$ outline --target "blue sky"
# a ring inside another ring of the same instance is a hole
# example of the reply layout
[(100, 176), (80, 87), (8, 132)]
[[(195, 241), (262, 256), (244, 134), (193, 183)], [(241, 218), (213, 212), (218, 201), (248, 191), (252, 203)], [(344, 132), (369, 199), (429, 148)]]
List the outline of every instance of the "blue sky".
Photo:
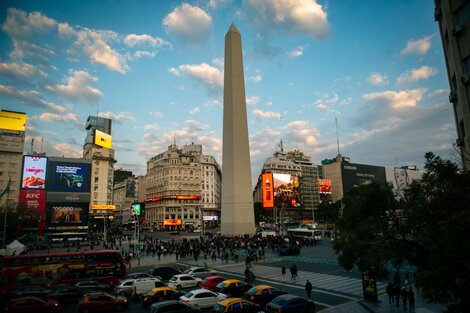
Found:
[(433, 17), (433, 1), (425, 0), (367, 1), (264, 0), (137, 1), (15, 1), (0, 2), (0, 108), (28, 113), (25, 151), (30, 151), (31, 138), (35, 138), (35, 151), (43, 137), (43, 150), (50, 156), (82, 157), (86, 117), (97, 114), (113, 119), (113, 146), (117, 162), (115, 167), (131, 170), (136, 174), (145, 174), (147, 159), (165, 150), (176, 139), (177, 144), (201, 143), (205, 154), (215, 155), (220, 165), (222, 158), (223, 70), (224, 36), (232, 21), (242, 34), (251, 158), (253, 178), (257, 177), (264, 161), (278, 149), (277, 144), (282, 139), (286, 150), (300, 149), (318, 163), (337, 154), (335, 116), (338, 120), (341, 153), (350, 157), (352, 162), (388, 166), (416, 165), (422, 169), (426, 150), (444, 157), (457, 158), (452, 144), (456, 137), (452, 108), (448, 100), (449, 90), (438, 29)]

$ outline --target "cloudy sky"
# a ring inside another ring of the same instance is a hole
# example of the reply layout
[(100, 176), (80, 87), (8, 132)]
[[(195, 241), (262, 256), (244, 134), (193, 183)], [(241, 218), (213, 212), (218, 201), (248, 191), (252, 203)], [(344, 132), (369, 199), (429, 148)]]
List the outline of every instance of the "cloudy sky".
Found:
[(0, 108), (28, 113), (25, 152), (30, 152), (32, 137), (38, 152), (43, 137), (43, 150), (50, 156), (82, 157), (86, 117), (96, 115), (113, 119), (113, 147), (116, 151), (117, 167), (130, 170), (139, 175), (145, 174), (147, 159), (166, 150), (175, 139), (179, 146), (193, 142), (202, 144), (204, 153), (212, 155), (221, 163), (222, 143), (224, 35), (233, 21), (242, 34), (251, 158), (253, 178), (257, 177), (264, 161), (275, 152), (282, 138), (286, 150), (300, 149), (317, 163), (337, 155), (335, 117), (339, 126), (340, 151), (356, 163), (390, 166), (416, 165), (422, 169), (425, 151), (431, 151), (443, 157), (456, 158), (453, 145), (456, 135), (440, 38), (433, 17), (433, 0), (385, 0), (337, 1), (315, 0), (247, 0), (151, 1), (129, 0), (87, 1), (3, 1), (0, 5)]

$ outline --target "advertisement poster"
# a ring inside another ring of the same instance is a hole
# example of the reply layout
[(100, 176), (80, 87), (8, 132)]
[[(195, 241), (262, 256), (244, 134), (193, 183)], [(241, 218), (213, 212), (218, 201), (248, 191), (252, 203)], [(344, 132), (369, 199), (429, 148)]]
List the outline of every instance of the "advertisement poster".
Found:
[(38, 211), (40, 215), (40, 221), (38, 225), (38, 230), (40, 235), (44, 234), (45, 223), (46, 217), (46, 190), (34, 190), (20, 190), (19, 199), (19, 203), (23, 204), (30, 210)]
[(279, 208), (280, 207), (288, 208), (295, 207), (299, 207), (300, 205), (299, 181), (298, 177), (293, 175), (287, 174), (283, 174), (273, 173), (274, 187), (274, 205)]
[(263, 206), (265, 208), (273, 208), (274, 206), (274, 191), (273, 178), (273, 174), (271, 173), (265, 173), (267, 174), (262, 174), (262, 186)]
[(24, 113), (0, 110), (0, 128), (15, 131), (20, 131), (24, 132), (26, 127), (26, 114)]
[(363, 273), (362, 276), (363, 289), (364, 299), (365, 300), (376, 302), (378, 301), (378, 299), (376, 281), (373, 277), (367, 274)]
[(82, 222), (82, 208), (78, 207), (70, 206), (53, 206), (52, 209), (52, 224), (77, 224), (77, 223), (81, 224)]
[(91, 167), (90, 164), (82, 163), (61, 162), (51, 161), (50, 160), (48, 170), (48, 178), (47, 189), (48, 191), (67, 192), (89, 192), (90, 186), (90, 171)]
[(21, 185), (21, 189), (45, 189), (46, 176), (47, 158), (45, 157), (28, 156), (24, 156), (23, 163), (23, 169)]
[(318, 189), (320, 194), (330, 194), (332, 193), (331, 180), (329, 179), (318, 179)]

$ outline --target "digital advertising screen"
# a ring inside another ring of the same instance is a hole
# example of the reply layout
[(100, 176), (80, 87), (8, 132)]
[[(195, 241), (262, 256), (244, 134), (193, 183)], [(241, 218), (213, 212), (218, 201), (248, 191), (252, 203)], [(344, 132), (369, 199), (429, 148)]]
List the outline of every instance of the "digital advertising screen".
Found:
[(95, 130), (94, 139), (94, 144), (106, 148), (112, 148), (112, 136), (99, 130)]
[(273, 173), (274, 189), (274, 203), (275, 207), (295, 208), (300, 206), (299, 180), (298, 176), (287, 174)]
[(329, 179), (318, 179), (318, 189), (320, 194), (332, 194), (331, 180)]
[(181, 226), (182, 224), (182, 220), (180, 219), (167, 219), (163, 221), (163, 225), (166, 226)]
[(23, 131), (24, 133), (26, 126), (26, 115), (25, 113), (0, 110), (0, 128), (9, 130), (18, 131)]
[(82, 204), (60, 203), (48, 203), (46, 213), (46, 221), (47, 225), (52, 226), (76, 226), (87, 225), (88, 221), (88, 208), (89, 204)]
[(273, 174), (271, 173), (265, 173), (267, 174), (262, 174), (262, 188), (263, 204), (263, 208), (273, 208), (274, 206), (274, 191)]
[(40, 189), (44, 190), (46, 182), (47, 157), (31, 156), (26, 155), (23, 159), (23, 168), (21, 184), (21, 189)]
[(385, 167), (368, 165), (349, 163), (342, 163), (343, 186), (344, 192), (350, 191), (353, 187), (358, 186), (372, 182), (374, 182), (382, 185), (386, 185), (386, 178)]
[(50, 191), (75, 192), (90, 192), (91, 164), (85, 163), (78, 163), (50, 161), (48, 168), (48, 178), (47, 189)]

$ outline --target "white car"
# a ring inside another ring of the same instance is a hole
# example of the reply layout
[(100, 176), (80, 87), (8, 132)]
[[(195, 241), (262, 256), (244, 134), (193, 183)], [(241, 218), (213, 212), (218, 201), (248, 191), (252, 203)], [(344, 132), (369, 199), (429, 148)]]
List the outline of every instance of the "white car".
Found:
[(170, 287), (174, 288), (178, 290), (185, 288), (198, 287), (201, 285), (202, 279), (197, 277), (192, 276), (187, 274), (178, 274), (180, 275), (175, 275), (169, 280), (168, 285)]
[(199, 267), (189, 267), (184, 273), (192, 276), (201, 278), (205, 278), (209, 276), (213, 276), (217, 275), (217, 272), (213, 270), (207, 269), (209, 268)]
[(197, 289), (191, 291), (180, 297), (180, 302), (199, 306), (200, 308), (204, 308), (213, 307), (218, 302), (227, 298), (226, 294), (213, 292), (206, 289)]

